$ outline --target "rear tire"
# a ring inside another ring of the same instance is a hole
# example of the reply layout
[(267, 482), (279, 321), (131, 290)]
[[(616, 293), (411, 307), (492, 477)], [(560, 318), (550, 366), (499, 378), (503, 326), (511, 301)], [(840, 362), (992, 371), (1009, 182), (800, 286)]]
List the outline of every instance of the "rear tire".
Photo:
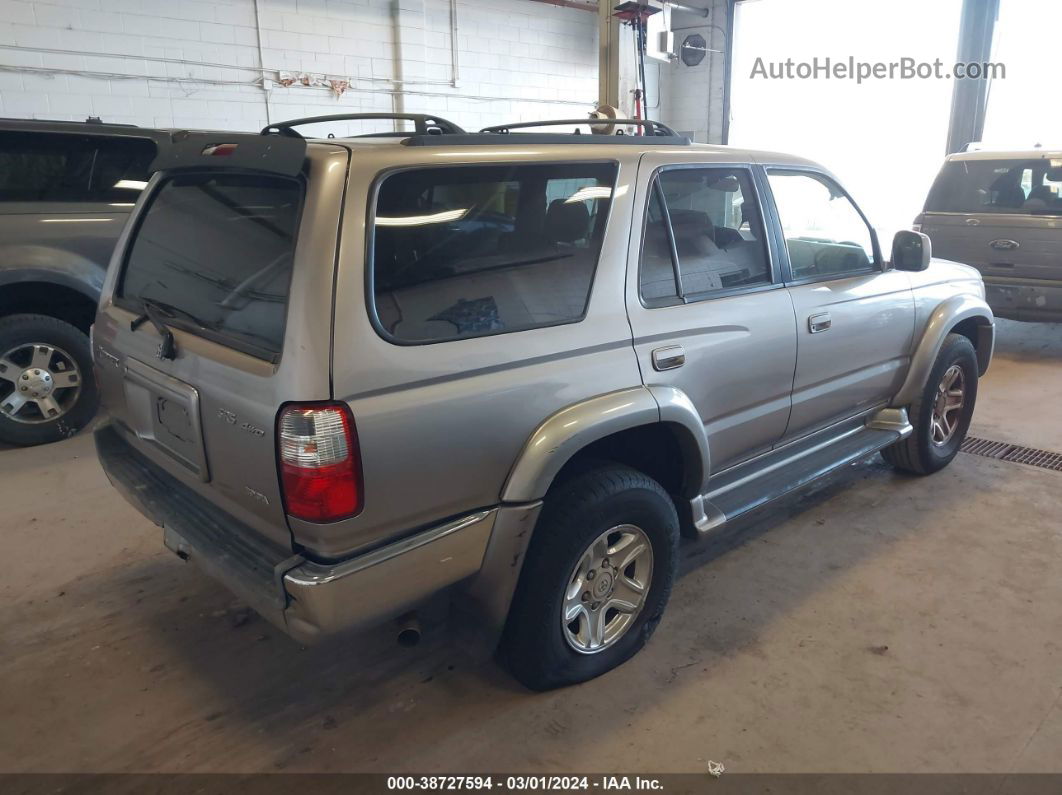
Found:
[(74, 326), (50, 316), (20, 313), (0, 319), (0, 441), (23, 446), (53, 442), (72, 436), (92, 420), (98, 407), (98, 391), (93, 377), (91, 353), (87, 336)]
[(625, 662), (648, 641), (664, 612), (677, 571), (679, 523), (674, 504), (660, 484), (639, 471), (620, 465), (604, 464), (574, 476), (548, 493), (529, 549), (502, 640), (501, 655), (516, 678), (531, 690), (545, 690), (589, 680)]
[[(948, 465), (957, 454), (967, 433), (975, 406), (978, 382), (978, 368), (975, 348), (965, 336), (952, 333), (946, 337), (921, 394), (910, 407), (910, 420), (915, 430), (909, 437), (882, 450), (882, 457), (896, 469), (920, 475), (932, 474)], [(962, 404), (959, 408), (947, 409), (960, 399)]]

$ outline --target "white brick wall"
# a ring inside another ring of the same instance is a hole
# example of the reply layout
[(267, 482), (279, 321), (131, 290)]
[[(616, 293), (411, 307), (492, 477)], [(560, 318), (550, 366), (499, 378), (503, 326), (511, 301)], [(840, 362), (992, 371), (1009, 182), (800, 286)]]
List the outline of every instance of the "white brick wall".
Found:
[(660, 67), (661, 109), (657, 112), (660, 119), (678, 131), (690, 134), (694, 141), (705, 143), (719, 143), (722, 139), (722, 111), (726, 42), (725, 38), (727, 6), (726, 0), (714, 0), (705, 6), (710, 8), (709, 18), (702, 20), (687, 14), (673, 13), (672, 20), (676, 51), (687, 35), (698, 33), (704, 37), (709, 48), (721, 52), (708, 52), (704, 60), (697, 66), (687, 67), (679, 60)]
[[(253, 0), (0, 0), (0, 116), (82, 120), (88, 115), (142, 126), (259, 129), (269, 121), (320, 114), (401, 110), (439, 114), (469, 128), (512, 120), (584, 115), (597, 98), (597, 22), (595, 14), (522, 0), (457, 0), (457, 80), (454, 86), (450, 1), (446, 0), (259, 0), (257, 21)], [(338, 99), (325, 87), (281, 87), (274, 82), (279, 71), (351, 78), (351, 88)], [(260, 84), (264, 69), (268, 91)]]

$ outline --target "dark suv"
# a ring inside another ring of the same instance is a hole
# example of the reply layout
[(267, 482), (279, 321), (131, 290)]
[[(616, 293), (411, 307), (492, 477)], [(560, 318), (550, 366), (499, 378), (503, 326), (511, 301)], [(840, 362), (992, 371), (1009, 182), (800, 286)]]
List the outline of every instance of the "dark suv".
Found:
[(56, 441), (75, 433), (93, 418), (99, 397), (93, 380), (88, 336), (111, 252), (141, 190), (145, 187), (162, 131), (99, 123), (0, 119), (0, 440), (21, 446)]

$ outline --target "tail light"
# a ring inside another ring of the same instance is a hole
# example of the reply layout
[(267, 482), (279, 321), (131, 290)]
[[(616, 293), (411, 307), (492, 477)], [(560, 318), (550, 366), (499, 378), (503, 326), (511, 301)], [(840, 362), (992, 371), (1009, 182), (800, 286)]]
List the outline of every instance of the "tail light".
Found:
[(283, 408), (278, 419), (277, 430), (281, 484), (287, 513), (293, 517), (314, 522), (333, 522), (360, 513), (363, 503), (360, 457), (354, 423), (348, 405), (338, 404), (293, 404)]

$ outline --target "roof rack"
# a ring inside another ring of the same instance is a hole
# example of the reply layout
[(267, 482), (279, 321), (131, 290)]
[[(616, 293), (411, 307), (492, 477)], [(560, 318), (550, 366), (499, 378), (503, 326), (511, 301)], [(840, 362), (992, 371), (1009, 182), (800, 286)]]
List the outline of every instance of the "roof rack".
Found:
[(358, 137), (405, 137), (411, 135), (422, 135), (465, 134), (464, 130), (452, 122), (437, 116), (423, 114), (401, 113), (355, 113), (315, 116), (289, 120), (270, 124), (261, 130), (261, 135), (276, 134), (291, 137), (303, 138), (300, 134), (292, 128), (313, 123), (340, 121), (383, 120), (405, 120), (414, 122), (414, 132), (373, 133)]
[[(562, 119), (512, 123), (487, 127), (482, 129), (480, 133), (495, 133), (506, 134), (515, 129), (533, 128), (551, 126), (583, 125), (606, 126), (638, 126), (645, 129), (645, 135), (662, 137), (681, 138), (674, 130), (660, 122), (647, 119), (606, 119), (583, 118), (579, 119)], [(621, 130), (614, 133), (618, 135), (624, 134)]]

